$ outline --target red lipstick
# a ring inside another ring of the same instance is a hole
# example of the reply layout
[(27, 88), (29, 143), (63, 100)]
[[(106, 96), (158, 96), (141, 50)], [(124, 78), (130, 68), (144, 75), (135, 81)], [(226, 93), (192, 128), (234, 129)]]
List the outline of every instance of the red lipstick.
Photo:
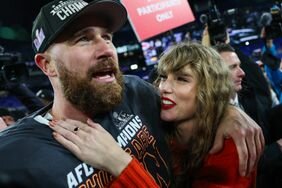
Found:
[(173, 100), (170, 99), (165, 97), (161, 97), (161, 104), (162, 110), (168, 110), (174, 107), (176, 104)]

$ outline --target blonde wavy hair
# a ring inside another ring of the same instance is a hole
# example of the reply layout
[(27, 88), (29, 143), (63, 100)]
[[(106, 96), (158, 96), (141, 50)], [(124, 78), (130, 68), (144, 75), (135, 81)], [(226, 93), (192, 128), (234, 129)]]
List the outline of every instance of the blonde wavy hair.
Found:
[[(197, 87), (196, 102), (197, 106), (196, 111), (196, 118), (197, 126), (189, 142), (187, 152), (182, 156), (180, 165), (182, 169), (181, 175), (176, 179), (182, 187), (184, 182), (187, 181), (187, 177), (192, 177), (193, 173), (200, 167), (204, 158), (212, 146), (218, 126), (226, 110), (232, 93), (232, 85), (228, 68), (216, 51), (210, 47), (207, 47), (198, 43), (180, 43), (172, 47), (161, 56), (157, 70), (159, 75), (165, 73), (176, 73), (186, 66), (190, 67), (192, 71), (196, 76), (197, 82)], [(168, 139), (174, 139), (178, 136), (176, 126), (169, 127), (168, 132)], [(158, 84), (159, 77), (156, 82)]]

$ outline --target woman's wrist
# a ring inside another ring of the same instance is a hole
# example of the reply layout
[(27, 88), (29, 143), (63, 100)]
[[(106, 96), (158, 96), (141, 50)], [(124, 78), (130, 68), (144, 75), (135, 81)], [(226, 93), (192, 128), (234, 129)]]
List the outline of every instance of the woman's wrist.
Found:
[(107, 171), (115, 177), (119, 176), (122, 172), (129, 164), (131, 162), (132, 158), (129, 154), (122, 150), (121, 151), (119, 154), (115, 154), (115, 156), (114, 158), (113, 156), (111, 160), (107, 162), (108, 169), (105, 170)]

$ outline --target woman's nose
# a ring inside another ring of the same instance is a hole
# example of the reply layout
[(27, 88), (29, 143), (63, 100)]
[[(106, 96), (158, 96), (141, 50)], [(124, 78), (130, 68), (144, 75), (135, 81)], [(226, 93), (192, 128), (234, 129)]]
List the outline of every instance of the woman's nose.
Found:
[(172, 83), (167, 79), (165, 80), (160, 82), (159, 87), (160, 93), (168, 93), (172, 92)]

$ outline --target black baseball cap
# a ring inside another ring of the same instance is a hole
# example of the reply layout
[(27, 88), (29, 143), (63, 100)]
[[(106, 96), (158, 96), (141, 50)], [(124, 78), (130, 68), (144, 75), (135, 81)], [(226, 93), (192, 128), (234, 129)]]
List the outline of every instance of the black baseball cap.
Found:
[[(37, 53), (44, 52), (52, 43), (57, 36), (68, 26), (75, 20), (81, 16), (87, 14), (101, 18), (107, 20), (109, 29), (114, 32), (121, 28), (127, 19), (127, 12), (124, 6), (117, 0), (94, 0), (89, 3), (82, 0), (55, 0), (47, 4), (42, 7), (33, 24), (32, 31), (32, 46), (36, 54)], [(91, 16), (88, 17), (91, 19)]]

